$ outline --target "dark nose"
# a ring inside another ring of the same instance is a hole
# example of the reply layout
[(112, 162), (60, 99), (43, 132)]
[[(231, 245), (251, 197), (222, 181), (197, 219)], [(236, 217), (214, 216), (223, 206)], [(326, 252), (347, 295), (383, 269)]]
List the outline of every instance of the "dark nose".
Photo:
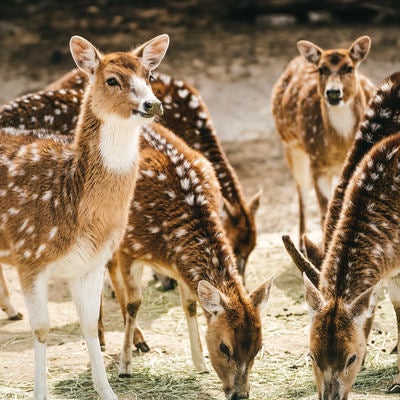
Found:
[(146, 113), (154, 115), (160, 115), (160, 117), (163, 113), (163, 109), (162, 104), (161, 102), (157, 100), (158, 101), (146, 101), (144, 102), (143, 107)]
[(341, 99), (341, 90), (337, 89), (331, 89), (326, 91), (326, 96), (328, 100), (331, 104), (338, 104)]

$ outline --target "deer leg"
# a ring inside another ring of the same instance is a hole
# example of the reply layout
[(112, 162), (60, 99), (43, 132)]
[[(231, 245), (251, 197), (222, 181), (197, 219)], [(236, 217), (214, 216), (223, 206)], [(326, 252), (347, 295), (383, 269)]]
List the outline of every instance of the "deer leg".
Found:
[[(46, 364), (46, 343), (49, 330), (48, 301), (47, 273), (41, 273), (36, 278), (33, 287), (27, 289), (23, 287), (25, 302), (29, 319), (30, 326), (32, 330), (34, 338), (35, 375), (34, 396), (35, 400), (44, 400), (48, 399), (47, 377)], [(24, 278), (20, 276), (21, 284), (24, 280)]]
[(187, 285), (182, 282), (178, 285), (180, 293), (182, 305), (184, 310), (187, 323), (188, 327), (191, 350), (192, 358), (195, 368), (200, 372), (204, 372), (208, 371), (208, 370), (203, 353), (201, 341), (198, 327), (197, 318), (197, 300), (195, 296)]
[(94, 388), (102, 400), (117, 400), (117, 397), (109, 385), (103, 360), (98, 335), (98, 322), (100, 310), (100, 302), (104, 276), (104, 265), (94, 267), (84, 276), (70, 282), (71, 293), (80, 321), (81, 327), (88, 349), (91, 365)]
[[(125, 260), (120, 254), (119, 258), (119, 262), (117, 262), (117, 258), (115, 257), (109, 262), (108, 267), (109, 274), (112, 284), (114, 288), (115, 294), (120, 306), (121, 312), (123, 316), (125, 325), (126, 321), (126, 315), (127, 305), (125, 284), (124, 280), (122, 276), (122, 269), (131, 268), (131, 259), (130, 257)], [(140, 328), (137, 319), (135, 323), (133, 338), (133, 343), (137, 349), (143, 352), (147, 352), (150, 351), (150, 348), (146, 342), (143, 334)], [(140, 285), (142, 272), (141, 271), (138, 277), (137, 275), (139, 289)], [(139, 268), (144, 268), (142, 267), (136, 267)], [(141, 292), (140, 295), (141, 298)]]
[(393, 381), (392, 385), (388, 389), (388, 393), (400, 393), (400, 348), (399, 344), (400, 338), (400, 275), (396, 275), (396, 276), (388, 280), (388, 288), (389, 296), (395, 311), (397, 323), (397, 364), (398, 372)]
[(10, 299), (9, 293), (4, 277), (2, 267), (0, 264), (0, 307), (7, 315), (9, 320), (20, 320), (23, 318), (22, 314), (16, 311), (12, 305)]
[(104, 352), (106, 347), (105, 342), (105, 333), (103, 321), (103, 293), (101, 294), (100, 303), (99, 315), (98, 324), (98, 336), (101, 349), (102, 352)]
[(298, 196), (299, 211), (299, 248), (302, 253), (305, 254), (305, 246), (303, 240), (303, 236), (306, 231), (306, 203), (310, 182), (310, 164), (308, 155), (300, 148), (291, 148), (287, 147), (285, 150), (285, 156), (293, 176), (296, 182), (296, 188)]
[(332, 183), (330, 178), (326, 176), (317, 174), (314, 177), (314, 186), (320, 212), (321, 224), (321, 229), (324, 230), (325, 219), (327, 211), (329, 201), (332, 195)]
[[(129, 377), (132, 373), (132, 343), (137, 341), (144, 340), (140, 330), (136, 325), (136, 317), (142, 302), (141, 281), (143, 269), (143, 264), (139, 261), (134, 261), (128, 268), (128, 259), (126, 258), (120, 257), (119, 263), (125, 287), (126, 305), (124, 305), (125, 325), (124, 342), (121, 350), (119, 370), (119, 377)], [(144, 342), (135, 344), (140, 349), (142, 345), (148, 349), (148, 345)]]

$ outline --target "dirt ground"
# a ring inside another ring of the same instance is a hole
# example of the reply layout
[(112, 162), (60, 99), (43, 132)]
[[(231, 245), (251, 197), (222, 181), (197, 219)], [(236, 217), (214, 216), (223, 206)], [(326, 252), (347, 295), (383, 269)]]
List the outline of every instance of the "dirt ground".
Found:
[[(70, 35), (79, 34), (86, 37), (104, 51), (127, 49), (165, 31), (171, 35), (171, 47), (160, 69), (195, 85), (207, 103), (227, 154), (238, 174), (247, 198), (263, 189), (261, 206), (257, 216), (258, 241), (247, 268), (247, 285), (251, 290), (264, 278), (275, 276), (269, 303), (263, 313), (264, 349), (257, 359), (252, 377), (252, 399), (315, 399), (311, 369), (306, 363), (308, 318), (304, 310), (302, 284), (299, 273), (291, 263), (282, 245), (281, 236), (288, 233), (297, 240), (297, 201), (293, 181), (283, 159), (281, 146), (274, 129), (270, 111), (270, 96), (272, 86), (290, 58), (296, 55), (296, 40), (303, 39), (314, 41), (322, 47), (348, 47), (356, 37), (367, 33), (372, 39), (372, 51), (360, 69), (376, 83), (400, 67), (400, 29), (396, 26), (373, 26), (360, 24), (355, 26), (272, 26), (262, 17), (250, 23), (235, 21), (211, 21), (204, 17), (184, 22), (184, 17), (170, 14), (162, 9), (143, 10), (130, 20), (125, 10), (108, 14), (101, 9), (86, 10), (79, 18), (61, 10), (54, 10), (52, 15), (41, 15), (41, 8), (0, 18), (1, 77), (0, 102), (5, 102), (23, 93), (39, 90), (73, 66), (68, 50)], [(137, 367), (150, 371), (153, 375), (172, 364), (194, 376), (184, 318), (179, 302), (178, 292), (162, 293), (148, 271), (143, 285), (146, 298), (140, 318), (152, 352), (137, 358)], [(93, 395), (83, 393), (78, 378), (87, 375), (88, 360), (75, 312), (66, 287), (50, 281), (50, 296), (51, 336), (48, 348), (50, 398), (91, 399)], [(27, 320), (10, 322), (0, 312), (0, 399), (22, 399), (32, 397), (33, 375), (33, 355), (31, 334)], [(370, 343), (370, 350), (365, 369), (376, 373), (375, 384), (366, 389), (360, 384), (356, 388), (352, 399), (390, 399), (383, 391), (395, 372), (396, 357), (389, 353), (396, 339), (394, 314), (383, 288)], [(116, 301), (106, 296), (105, 314), (107, 348), (105, 359), (120, 397), (125, 398), (116, 378), (116, 365), (122, 340), (123, 325)], [(215, 373), (199, 377), (199, 396), (182, 395), (182, 399), (223, 399)], [(6, 267), (5, 271), (14, 305), (25, 315), (26, 314), (15, 270)], [(309, 227), (312, 239), (320, 240), (318, 212), (311, 192)], [(141, 400), (178, 398), (140, 391), (140, 384), (135, 398)], [(59, 394), (62, 383), (71, 382), (71, 394)], [(293, 361), (290, 368), (285, 367), (284, 359)], [(204, 333), (204, 318), (200, 316), (201, 328)], [(300, 380), (300, 374), (306, 374), (305, 382)]]

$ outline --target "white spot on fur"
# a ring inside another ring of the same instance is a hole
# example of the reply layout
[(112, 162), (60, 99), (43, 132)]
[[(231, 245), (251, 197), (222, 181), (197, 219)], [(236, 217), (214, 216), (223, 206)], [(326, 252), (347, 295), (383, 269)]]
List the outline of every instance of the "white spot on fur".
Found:
[(52, 196), (52, 192), (51, 190), (47, 190), (42, 196), (41, 199), (44, 201), (48, 201), (50, 200)]
[(52, 228), (49, 233), (48, 237), (51, 241), (54, 238), (58, 230), (58, 227), (56, 226)]

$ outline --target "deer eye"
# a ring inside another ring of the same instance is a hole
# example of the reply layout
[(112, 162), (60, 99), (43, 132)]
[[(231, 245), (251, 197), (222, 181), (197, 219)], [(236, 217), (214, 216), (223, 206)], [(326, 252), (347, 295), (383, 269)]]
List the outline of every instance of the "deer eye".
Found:
[(323, 66), (319, 68), (318, 71), (320, 75), (330, 75), (330, 71), (328, 67), (324, 66)]
[(358, 355), (354, 354), (348, 359), (347, 364), (347, 368), (349, 368), (355, 361), (357, 357), (357, 356)]
[(120, 86), (120, 85), (116, 79), (112, 77), (106, 80), (106, 83), (107, 85), (112, 87), (113, 86)]
[(224, 342), (221, 342), (219, 347), (221, 352), (228, 358), (228, 362), (230, 360), (231, 354), (229, 349), (228, 346), (226, 346)]

